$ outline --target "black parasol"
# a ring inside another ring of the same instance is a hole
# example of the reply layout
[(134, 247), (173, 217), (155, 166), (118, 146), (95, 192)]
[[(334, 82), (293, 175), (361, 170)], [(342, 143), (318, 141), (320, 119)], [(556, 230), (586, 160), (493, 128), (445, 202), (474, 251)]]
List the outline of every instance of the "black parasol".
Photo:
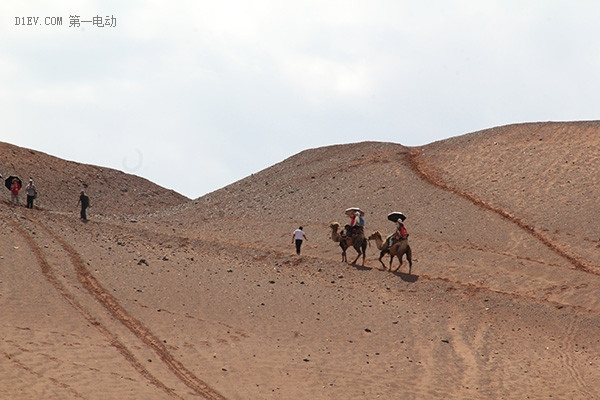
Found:
[(393, 212), (389, 214), (388, 213), (387, 219), (393, 222), (398, 222), (396, 221), (400, 220), (403, 222), (406, 218), (406, 216), (401, 212)]
[(13, 180), (16, 179), (19, 183), (19, 184), (22, 188), (22, 183), (21, 179), (17, 176), (9, 176), (9, 177), (5, 179), (5, 184), (6, 188), (10, 190)]

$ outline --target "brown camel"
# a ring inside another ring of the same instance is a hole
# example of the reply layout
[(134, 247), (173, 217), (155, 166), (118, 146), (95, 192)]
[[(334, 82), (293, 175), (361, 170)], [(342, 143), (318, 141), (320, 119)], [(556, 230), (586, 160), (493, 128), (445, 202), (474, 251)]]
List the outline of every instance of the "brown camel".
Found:
[(351, 264), (355, 264), (358, 259), (361, 255), (363, 256), (362, 265), (363, 267), (365, 263), (366, 254), (366, 250), (368, 243), (362, 231), (352, 237), (343, 235), (338, 232), (340, 225), (338, 222), (333, 222), (329, 225), (332, 230), (331, 236), (332, 240), (339, 243), (342, 250), (342, 261), (347, 263), (346, 250), (351, 246), (358, 252), (357, 256)]
[(387, 240), (385, 243), (379, 231), (374, 231), (368, 238), (368, 240), (375, 240), (377, 247), (380, 251), (379, 259), (385, 271), (386, 267), (382, 260), (383, 256), (388, 253), (390, 254), (390, 259), (389, 270), (391, 271), (394, 257), (398, 258), (400, 263), (395, 271), (399, 270), (402, 264), (402, 257), (405, 253), (409, 264), (409, 275), (411, 274), (412, 266), (412, 252), (407, 238), (402, 239), (392, 244), (392, 246), (388, 248)]
[(342, 262), (347, 262), (346, 252), (347, 248), (351, 246), (352, 243), (349, 237), (343, 236), (338, 232), (340, 225), (338, 222), (332, 222), (329, 226), (332, 230), (331, 234), (331, 238), (334, 242), (338, 242), (342, 251)]

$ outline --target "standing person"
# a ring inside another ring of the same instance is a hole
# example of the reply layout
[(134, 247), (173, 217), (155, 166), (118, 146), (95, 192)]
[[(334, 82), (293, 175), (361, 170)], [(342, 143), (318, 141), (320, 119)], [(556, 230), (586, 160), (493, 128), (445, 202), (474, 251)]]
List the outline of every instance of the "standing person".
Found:
[(26, 193), (27, 197), (27, 208), (32, 209), (33, 209), (34, 198), (35, 199), (37, 195), (37, 189), (33, 182), (32, 178), (30, 178), (28, 184), (25, 188)]
[(299, 256), (300, 254), (301, 248), (303, 241), (304, 240), (308, 240), (305, 233), (304, 234), (303, 227), (301, 226), (293, 232), (292, 243), (295, 243), (296, 247), (296, 252)]
[(20, 184), (18, 179), (14, 178), (12, 181), (10, 189), (11, 193), (11, 200), (14, 204), (19, 205), (19, 192), (21, 188), (21, 184)]
[(81, 205), (81, 210), (80, 215), (81, 219), (85, 222), (87, 221), (86, 209), (91, 206), (89, 197), (85, 194), (84, 190), (81, 190), (79, 200), (77, 205)]

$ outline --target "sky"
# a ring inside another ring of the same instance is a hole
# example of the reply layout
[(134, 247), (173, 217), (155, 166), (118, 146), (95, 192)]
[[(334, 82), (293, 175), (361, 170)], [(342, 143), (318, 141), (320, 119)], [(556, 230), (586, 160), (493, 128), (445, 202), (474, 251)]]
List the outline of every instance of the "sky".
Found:
[(40, 151), (68, 160), (118, 169), (144, 178), (194, 199), (248, 176), (304, 150), (329, 145), (368, 141), (384, 141), (416, 146), (493, 127), (521, 122), (597, 120), (600, 112), (600, 1), (468, 0), (459, 1), (349, 0), (155, 1), (67, 0), (3, 0), (0, 4), (0, 141)]

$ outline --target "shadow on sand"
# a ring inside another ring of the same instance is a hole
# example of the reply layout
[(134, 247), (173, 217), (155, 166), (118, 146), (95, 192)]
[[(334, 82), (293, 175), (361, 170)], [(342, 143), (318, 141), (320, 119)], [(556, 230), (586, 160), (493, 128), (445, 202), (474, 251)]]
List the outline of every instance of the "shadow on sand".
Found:
[(364, 266), (354, 263), (348, 263), (348, 265), (349, 265), (360, 271), (365, 271), (374, 269), (372, 267)]
[[(395, 275), (395, 276), (400, 277), (403, 281), (407, 282), (414, 283), (418, 281), (419, 277), (418, 275), (410, 274), (404, 272), (396, 271), (391, 271), (389, 272)], [(360, 264), (346, 263), (349, 265), (355, 268), (356, 270), (361, 271), (378, 270), (383, 272), (388, 270), (382, 270), (382, 269), (365, 266), (359, 265)]]
[(403, 281), (413, 283), (418, 281), (419, 277), (418, 275), (410, 274), (398, 271), (394, 271), (391, 273), (401, 278)]

